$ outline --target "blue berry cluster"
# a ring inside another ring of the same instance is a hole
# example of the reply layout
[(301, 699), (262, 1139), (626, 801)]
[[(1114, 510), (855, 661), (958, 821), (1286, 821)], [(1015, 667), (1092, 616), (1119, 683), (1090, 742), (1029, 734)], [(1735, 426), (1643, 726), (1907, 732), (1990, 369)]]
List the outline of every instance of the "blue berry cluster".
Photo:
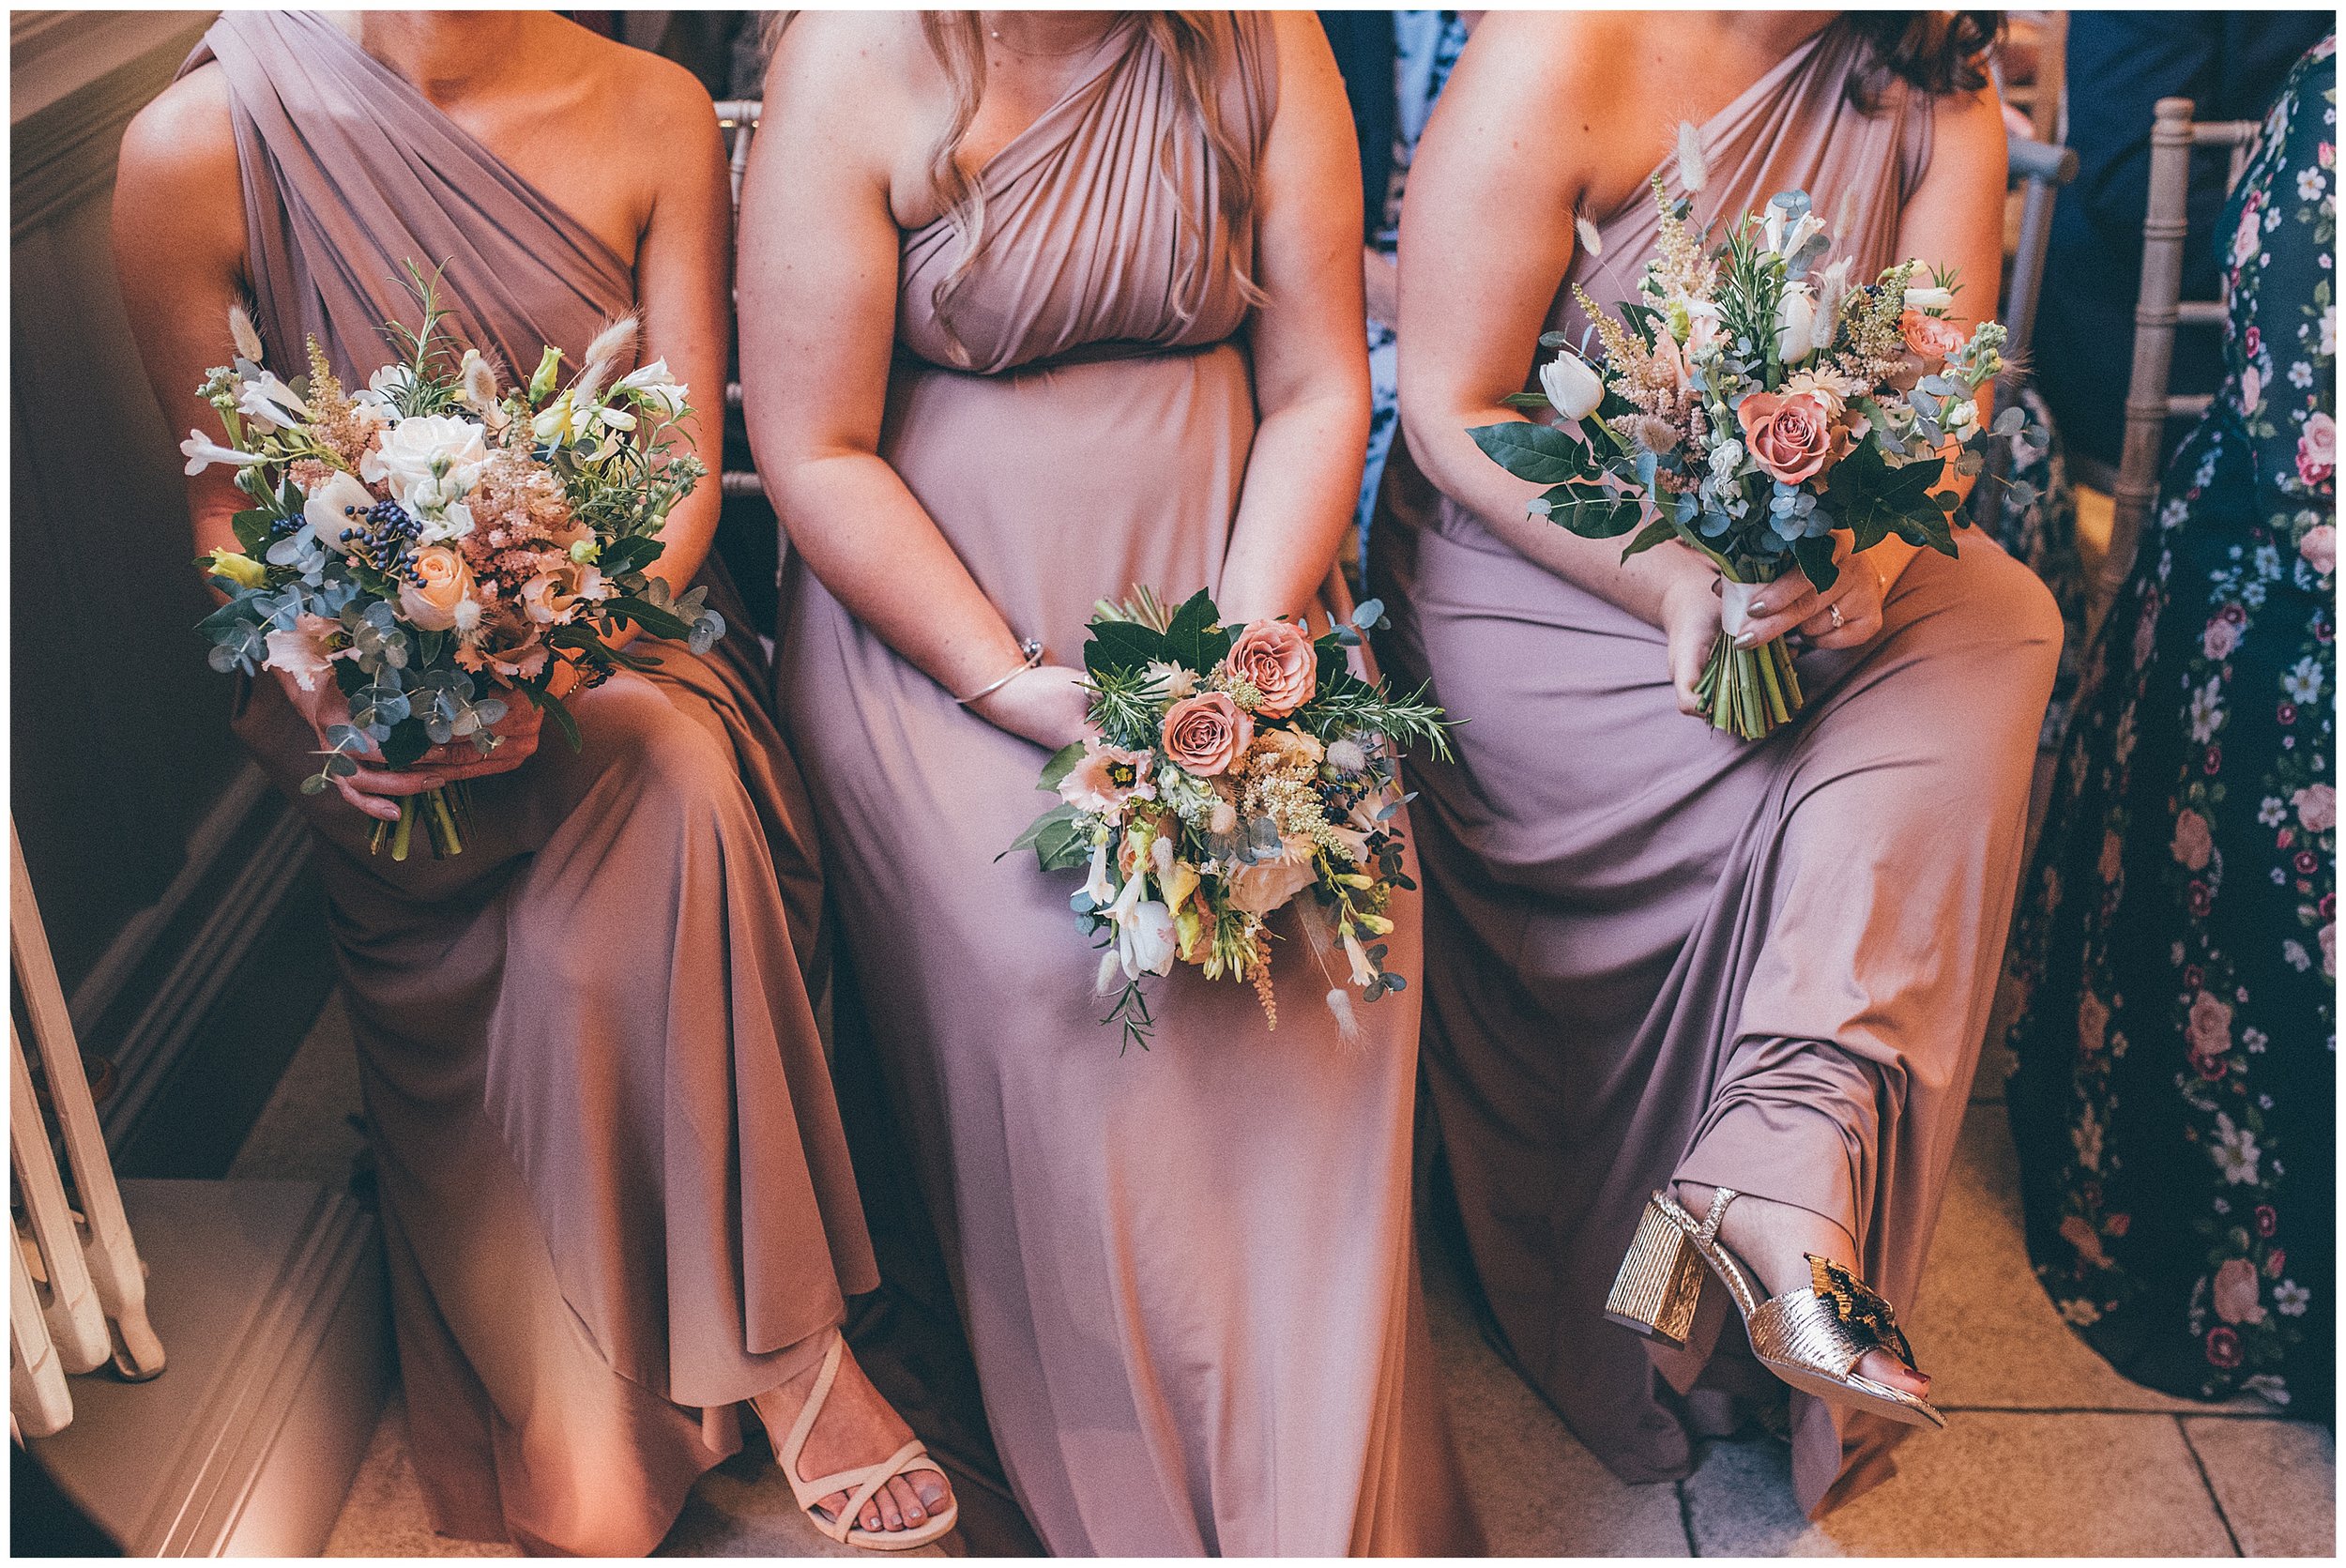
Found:
[(363, 520), (365, 526), (345, 529), (341, 538), (346, 547), (357, 541), (351, 553), (360, 561), (387, 576), (413, 578), (417, 575), (410, 561), (411, 547), (420, 533), (421, 524), (394, 501), (385, 500), (367, 510), (345, 509), (347, 514)]

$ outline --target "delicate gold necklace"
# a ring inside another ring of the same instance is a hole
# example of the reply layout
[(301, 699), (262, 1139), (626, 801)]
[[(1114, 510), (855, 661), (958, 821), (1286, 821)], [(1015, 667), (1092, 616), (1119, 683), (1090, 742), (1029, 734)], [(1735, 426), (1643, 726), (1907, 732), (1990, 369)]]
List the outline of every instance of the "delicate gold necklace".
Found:
[(1026, 58), (1043, 60), (1054, 60), (1069, 58), (1097, 48), (1120, 24), (1120, 20), (1112, 20), (1101, 33), (1068, 49), (1058, 51), (1040, 51), (1027, 48), (1011, 41), (997, 28), (988, 25), (987, 36), (1006, 49)]

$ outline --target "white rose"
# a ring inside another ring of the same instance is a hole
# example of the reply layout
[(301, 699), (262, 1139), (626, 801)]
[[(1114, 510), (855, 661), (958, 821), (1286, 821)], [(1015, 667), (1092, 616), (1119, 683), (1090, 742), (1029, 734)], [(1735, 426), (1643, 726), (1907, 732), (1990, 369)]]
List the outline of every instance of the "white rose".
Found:
[(1539, 370), (1541, 388), (1555, 410), (1565, 419), (1578, 420), (1592, 413), (1603, 400), (1604, 384), (1592, 367), (1567, 349)]
[(361, 461), (360, 475), (370, 482), (387, 483), (394, 499), (417, 516), (437, 512), (467, 493), (478, 479), (488, 456), (483, 428), (472, 421), (446, 415), (410, 417), (389, 426), (375, 448)]

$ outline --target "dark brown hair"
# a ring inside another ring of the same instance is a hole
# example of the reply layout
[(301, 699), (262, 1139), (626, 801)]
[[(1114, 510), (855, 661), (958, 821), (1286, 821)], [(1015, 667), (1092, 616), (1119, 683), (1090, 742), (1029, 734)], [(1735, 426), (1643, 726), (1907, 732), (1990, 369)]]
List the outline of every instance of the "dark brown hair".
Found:
[(1867, 44), (1871, 63), (1850, 75), (1848, 91), (1851, 103), (1867, 114), (1878, 113), (1891, 82), (1902, 82), (1917, 92), (1934, 96), (1977, 91), (1989, 81), (1988, 57), (2003, 30), (2002, 12), (1968, 10), (1960, 11), (1848, 11), (1834, 24)]

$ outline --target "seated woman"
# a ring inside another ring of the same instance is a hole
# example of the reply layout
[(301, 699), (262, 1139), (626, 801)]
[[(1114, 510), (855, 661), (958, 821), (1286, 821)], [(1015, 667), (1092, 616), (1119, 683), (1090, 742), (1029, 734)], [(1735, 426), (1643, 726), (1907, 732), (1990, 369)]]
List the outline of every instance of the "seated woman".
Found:
[[(1401, 231), (1401, 420), (1372, 543), (1372, 582), (1394, 610), (1386, 659), (1459, 717), (1455, 764), (1421, 768), (1415, 816), (1427, 889), (1426, 1051), (1435, 1103), (1480, 1276), (1516, 1360), (1603, 1460), (1631, 1481), (1685, 1474), (1688, 1435), (1638, 1341), (1605, 1321), (1615, 1278), (1637, 1282), (1651, 1241), (1730, 1252), (1755, 1280), (1754, 1341), (1800, 1371), (1792, 1409), (1794, 1491), (1814, 1511), (1881, 1479), (1897, 1423), (1939, 1420), (1890, 1311), (1912, 1304), (1978, 1055), (2018, 868), (2031, 766), (2062, 633), (2045, 587), (1982, 534), (1966, 532), (1955, 559), (1893, 541), (1854, 558), (1825, 595), (1793, 574), (1758, 596), (1753, 641), (1800, 630), (1805, 709), (1764, 741), (1743, 743), (1687, 715), (1723, 614), (1714, 568), (1674, 541), (1634, 558), (1526, 513), (1536, 491), (1486, 459), (1466, 432), (1512, 417), (1502, 400), (1527, 387), (1542, 330), (1583, 331), (1573, 283), (1608, 312), (1633, 290), (1658, 231), (1650, 178), (1686, 193), (1673, 133), (1687, 115), (1709, 171), (1692, 207), (1698, 225), (1760, 209), (1777, 190), (1805, 190), (1862, 276), (1920, 255), (1967, 279), (1958, 314), (1993, 298), (2004, 175), (2004, 130), (1979, 68), (1979, 23), (1941, 13), (1493, 14), (1476, 28), (1417, 151)], [(1677, 1388), (1785, 1397), (1705, 1313), (1655, 1356)], [(1523, 133), (1526, 105), (1546, 106), (1537, 136)]]
[(2228, 312), (2223, 383), (2173, 459), (2131, 570), (2093, 647), (2009, 969), (2026, 1001), (2010, 1037), (2018, 1060), (2008, 1088), (2034, 1262), (2062, 1315), (2125, 1375), (2175, 1395), (2216, 1399), (2252, 1390), (2308, 1420), (2333, 1416), (2336, 1361), (2335, 895), (2336, 891), (2335, 38), (2311, 50), (2289, 79), (2217, 231)]
[[(640, 1555), (661, 1541), (696, 1477), (739, 1447), (738, 1406), (753, 1402), (803, 1482), (834, 1477), (816, 1517), (890, 1545), (941, 1532), (954, 1516), (944, 1479), (838, 1347), (845, 1298), (876, 1283), (813, 1010), (821, 893), (801, 783), (764, 707), (754, 643), (738, 629), (703, 658), (672, 644), (637, 643), (652, 668), (570, 696), (584, 744), (539, 743), (535, 707), (516, 701), (487, 757), (436, 751), (407, 770), (368, 767), (315, 797), (297, 791), (327, 726), (348, 719), (332, 681), (309, 693), (267, 674), (240, 689), (235, 727), (314, 829), (375, 1152), (414, 1458), (441, 1530), (533, 1550)], [(300, 372), (309, 338), (350, 386), (389, 358), (380, 324), (417, 315), (400, 282), (404, 262), (442, 267), (455, 337), (526, 371), (547, 343), (576, 357), (609, 320), (639, 314), (644, 340), (713, 411), (726, 373), (728, 193), (708, 97), (684, 72), (543, 13), (370, 13), (341, 25), (316, 15), (231, 11), (124, 138), (115, 242), (124, 293), (161, 404), (176, 422), (212, 419), (192, 398), (206, 369), (230, 358), (229, 309), (249, 297), (271, 369)], [(466, 777), (475, 816), (461, 856), (400, 862), (369, 854), (370, 828), (397, 815), (396, 797)], [(733, 602), (708, 546), (719, 497), (709, 482), (669, 515), (659, 572)], [(238, 494), (213, 469), (190, 483), (198, 546), (228, 543)], [(719, 466), (714, 412), (699, 423), (698, 456)]]

